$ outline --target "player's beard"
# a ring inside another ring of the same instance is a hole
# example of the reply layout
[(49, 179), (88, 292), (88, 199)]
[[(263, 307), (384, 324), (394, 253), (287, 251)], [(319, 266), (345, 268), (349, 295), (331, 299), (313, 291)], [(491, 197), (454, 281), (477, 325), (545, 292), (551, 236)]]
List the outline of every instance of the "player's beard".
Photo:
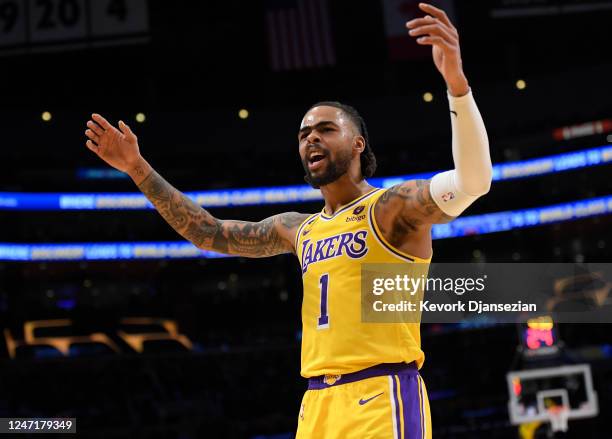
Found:
[(308, 160), (301, 160), (306, 174), (303, 179), (313, 187), (313, 188), (318, 189), (322, 186), (332, 183), (339, 179), (343, 175), (347, 173), (349, 169), (351, 160), (351, 151), (341, 151), (337, 153), (337, 160), (332, 160), (330, 155), (326, 155), (327, 160), (327, 164), (324, 172), (316, 176), (313, 176), (308, 168)]

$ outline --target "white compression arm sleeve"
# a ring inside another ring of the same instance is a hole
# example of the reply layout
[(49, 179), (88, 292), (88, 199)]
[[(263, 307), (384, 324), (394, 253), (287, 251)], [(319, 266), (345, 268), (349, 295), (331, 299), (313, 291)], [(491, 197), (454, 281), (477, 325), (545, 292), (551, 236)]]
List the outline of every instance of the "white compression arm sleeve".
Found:
[(469, 94), (459, 97), (454, 97), (448, 93), (451, 114), (452, 138), (452, 151), (455, 169), (450, 171), (437, 174), (432, 178), (430, 188), (433, 199), (441, 210), (451, 216), (457, 216), (462, 212), (480, 196), (486, 194), (490, 189), (492, 174), (492, 167), (486, 130), (480, 113), (470, 90)]

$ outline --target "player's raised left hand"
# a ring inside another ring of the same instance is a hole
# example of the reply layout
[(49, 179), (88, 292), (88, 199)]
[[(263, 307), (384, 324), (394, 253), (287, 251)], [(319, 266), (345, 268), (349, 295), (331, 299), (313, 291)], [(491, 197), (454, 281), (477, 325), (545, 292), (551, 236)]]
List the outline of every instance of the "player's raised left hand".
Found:
[(119, 121), (118, 129), (116, 128), (103, 117), (98, 114), (93, 114), (92, 119), (87, 122), (87, 127), (85, 134), (87, 137), (86, 146), (106, 162), (113, 167), (120, 171), (129, 173), (139, 161), (141, 157), (136, 135), (131, 130), (123, 121)]
[(468, 82), (463, 71), (460, 49), (458, 32), (444, 11), (427, 3), (419, 3), (419, 8), (427, 14), (425, 17), (413, 19), (407, 22), (406, 26), (409, 30), (409, 35), (417, 38), (417, 43), (421, 45), (431, 45), (434, 63), (446, 82), (450, 93), (455, 96), (460, 96), (468, 93), (469, 89)]

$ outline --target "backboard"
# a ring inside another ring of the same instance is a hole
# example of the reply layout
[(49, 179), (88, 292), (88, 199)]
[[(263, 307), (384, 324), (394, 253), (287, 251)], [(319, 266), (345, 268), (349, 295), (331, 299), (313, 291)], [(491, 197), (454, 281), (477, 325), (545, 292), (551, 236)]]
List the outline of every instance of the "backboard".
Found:
[(560, 410), (566, 410), (567, 419), (577, 419), (598, 416), (598, 404), (597, 395), (594, 389), (590, 365), (585, 364), (567, 365), (558, 367), (522, 370), (509, 372), (507, 378), (509, 389), (509, 413), (512, 424), (516, 425), (538, 421), (550, 422), (553, 415)]

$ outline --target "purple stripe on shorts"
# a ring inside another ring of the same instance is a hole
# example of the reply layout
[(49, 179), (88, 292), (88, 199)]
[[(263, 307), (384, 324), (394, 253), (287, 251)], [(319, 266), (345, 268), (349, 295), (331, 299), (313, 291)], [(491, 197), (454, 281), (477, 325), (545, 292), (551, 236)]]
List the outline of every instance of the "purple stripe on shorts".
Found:
[(422, 381), (418, 375), (416, 379), (418, 387), (418, 399), (419, 409), (418, 409), (420, 416), (420, 434), (419, 438), (424, 439), (425, 435), (424, 433), (425, 425), (425, 414), (423, 410), (423, 396)]
[[(369, 378), (380, 376), (402, 374), (400, 375), (415, 376), (419, 373), (415, 362), (410, 363), (387, 363), (376, 365), (366, 369), (352, 373), (341, 375), (336, 379), (327, 380), (326, 384), (325, 379), (326, 375), (309, 378), (308, 390), (319, 390), (334, 386), (345, 384)], [(333, 384), (327, 384), (331, 382)]]
[(402, 439), (401, 428), (400, 409), (400, 405), (398, 396), (396, 376), (392, 376), (393, 386), (393, 394), (395, 409), (395, 413), (394, 415), (396, 420), (397, 438)]
[(422, 403), (420, 392), (419, 374), (403, 374), (399, 376), (400, 382), (400, 395), (403, 405), (403, 415), (405, 434), (404, 439), (422, 439), (423, 435), (423, 420), (421, 411)]

